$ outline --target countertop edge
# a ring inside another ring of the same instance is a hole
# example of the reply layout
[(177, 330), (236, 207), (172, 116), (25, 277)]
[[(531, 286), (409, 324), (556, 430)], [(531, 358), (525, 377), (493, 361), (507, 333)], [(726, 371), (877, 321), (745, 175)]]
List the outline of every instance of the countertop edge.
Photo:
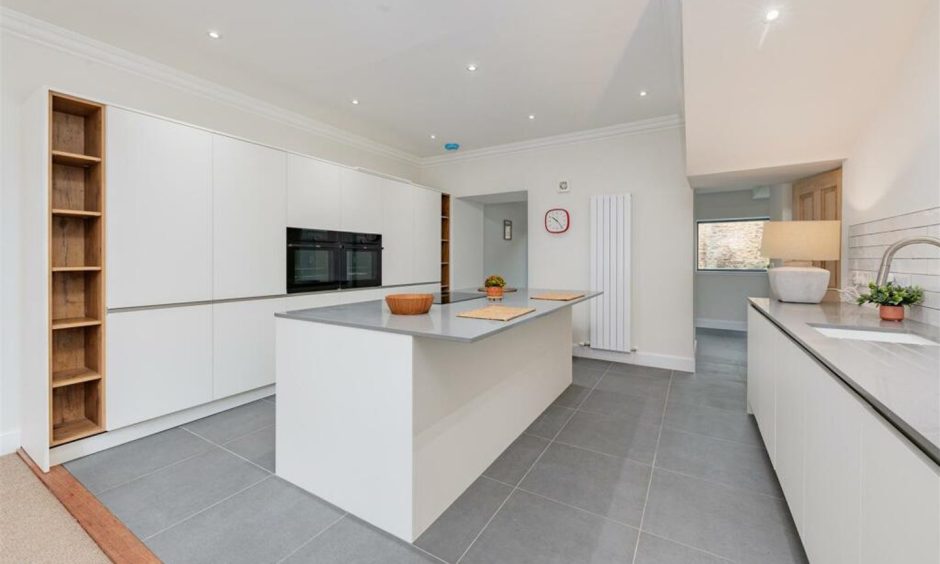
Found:
[(753, 298), (748, 298), (749, 305), (784, 333), (802, 349), (808, 353), (814, 360), (845, 385), (861, 399), (935, 463), (940, 465), (940, 447), (908, 424), (903, 418), (898, 415), (861, 387), (852, 378), (834, 365), (778, 320), (758, 302)]

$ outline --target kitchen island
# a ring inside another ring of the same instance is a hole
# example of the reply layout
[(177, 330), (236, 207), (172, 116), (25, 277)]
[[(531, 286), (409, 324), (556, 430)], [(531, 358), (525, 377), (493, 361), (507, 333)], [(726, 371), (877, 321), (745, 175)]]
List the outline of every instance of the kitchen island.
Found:
[(280, 313), (276, 320), (276, 371), (278, 395), (276, 435), (277, 475), (404, 540), (412, 543), (572, 382), (572, 306), (597, 296), (599, 292), (583, 292), (584, 296), (568, 301), (531, 300), (547, 290), (521, 290), (506, 296), (500, 305), (535, 308), (532, 312), (507, 322), (462, 318), (456, 314), (488, 306), (486, 298), (433, 307), (427, 315), (393, 316), (382, 300)]

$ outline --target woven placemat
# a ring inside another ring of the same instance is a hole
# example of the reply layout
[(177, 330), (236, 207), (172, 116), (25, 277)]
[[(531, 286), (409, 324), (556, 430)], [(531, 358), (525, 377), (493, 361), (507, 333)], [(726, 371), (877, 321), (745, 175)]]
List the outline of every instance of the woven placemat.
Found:
[(582, 297), (586, 294), (582, 293), (572, 292), (547, 292), (535, 296), (531, 296), (530, 299), (560, 301), (568, 301)]
[(462, 312), (457, 314), (458, 317), (477, 319), (504, 321), (508, 321), (535, 311), (535, 308), (516, 307), (493, 305), (481, 308)]

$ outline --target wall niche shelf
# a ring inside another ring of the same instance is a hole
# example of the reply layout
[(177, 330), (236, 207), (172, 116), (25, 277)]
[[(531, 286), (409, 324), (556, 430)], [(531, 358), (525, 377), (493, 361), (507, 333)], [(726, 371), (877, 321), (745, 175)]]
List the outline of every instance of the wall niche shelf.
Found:
[(449, 266), (450, 256), (450, 245), (449, 241), (450, 233), (451, 205), (451, 198), (449, 194), (441, 194), (441, 291), (445, 293), (450, 292), (450, 270)]
[(105, 428), (104, 399), (104, 328), (105, 311), (104, 288), (104, 129), (105, 109), (103, 105), (55, 92), (49, 92), (49, 298), (50, 364), (49, 368), (50, 420), (50, 446), (56, 446), (102, 432)]

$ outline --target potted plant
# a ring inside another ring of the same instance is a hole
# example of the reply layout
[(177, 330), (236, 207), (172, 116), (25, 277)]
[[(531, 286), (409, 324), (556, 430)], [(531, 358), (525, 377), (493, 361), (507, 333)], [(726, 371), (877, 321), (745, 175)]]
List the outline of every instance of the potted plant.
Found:
[(502, 299), (504, 292), (504, 288), (506, 284), (504, 278), (498, 275), (491, 275), (485, 280), (484, 285), (488, 298), (495, 300)]
[(868, 285), (870, 293), (862, 294), (856, 299), (858, 304), (872, 303), (879, 305), (879, 313), (882, 320), (895, 321), (904, 321), (904, 306), (914, 305), (922, 302), (924, 298), (924, 292), (922, 288), (915, 286), (904, 287), (891, 282), (880, 286), (873, 282)]

